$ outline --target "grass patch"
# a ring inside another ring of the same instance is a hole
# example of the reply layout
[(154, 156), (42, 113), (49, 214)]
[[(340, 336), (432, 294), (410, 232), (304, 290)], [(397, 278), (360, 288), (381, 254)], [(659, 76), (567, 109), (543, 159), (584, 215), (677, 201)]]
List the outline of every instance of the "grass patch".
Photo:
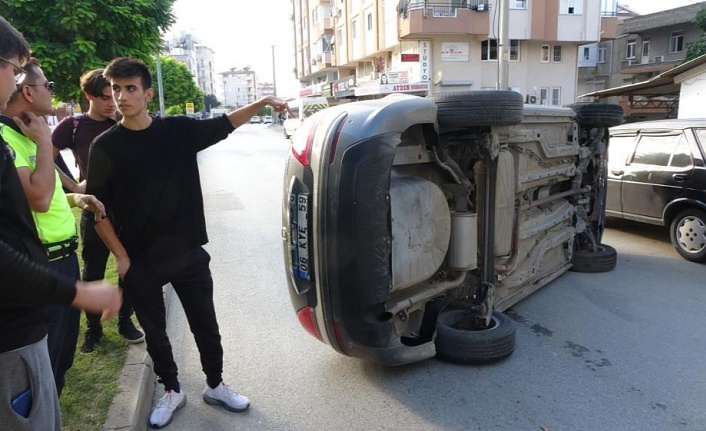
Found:
[[(117, 389), (117, 380), (124, 364), (127, 352), (128, 344), (117, 331), (117, 317), (103, 323), (104, 336), (94, 352), (87, 354), (80, 353), (80, 347), (83, 342), (86, 325), (85, 315), (82, 311), (81, 318), (81, 326), (73, 366), (66, 374), (66, 383), (60, 401), (62, 420), (62, 427), (64, 431), (93, 431), (102, 429), (111, 403)], [(105, 279), (116, 285), (118, 280), (115, 260), (111, 254), (108, 262)], [(74, 214), (78, 225), (80, 218), (80, 211), (74, 208)], [(81, 244), (79, 244), (78, 254), (82, 272), (84, 263), (80, 260)]]

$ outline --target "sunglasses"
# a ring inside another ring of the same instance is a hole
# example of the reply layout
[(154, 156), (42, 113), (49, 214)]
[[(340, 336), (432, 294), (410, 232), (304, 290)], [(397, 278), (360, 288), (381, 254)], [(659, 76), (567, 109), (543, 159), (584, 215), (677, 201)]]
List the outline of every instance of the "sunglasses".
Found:
[(38, 86), (42, 86), (46, 88), (49, 92), (53, 94), (54, 92), (54, 82), (52, 81), (48, 81), (41, 84), (22, 84), (24, 85), (32, 87)]
[(27, 75), (27, 71), (23, 68), (17, 65), (2, 57), (0, 57), (0, 61), (1, 61), (13, 67), (13, 72), (15, 79), (15, 84), (19, 84), (25, 79)]

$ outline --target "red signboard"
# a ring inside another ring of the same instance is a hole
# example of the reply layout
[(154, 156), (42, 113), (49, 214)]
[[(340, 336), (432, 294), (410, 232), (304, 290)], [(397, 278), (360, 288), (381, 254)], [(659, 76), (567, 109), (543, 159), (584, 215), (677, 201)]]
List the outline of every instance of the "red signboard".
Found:
[(404, 62), (418, 62), (419, 60), (419, 54), (401, 54), (401, 61)]

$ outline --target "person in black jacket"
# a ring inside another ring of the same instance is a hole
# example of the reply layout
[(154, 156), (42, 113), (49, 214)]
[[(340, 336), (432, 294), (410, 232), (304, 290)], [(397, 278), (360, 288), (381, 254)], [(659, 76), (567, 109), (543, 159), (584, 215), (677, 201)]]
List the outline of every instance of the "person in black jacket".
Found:
[[(47, 348), (46, 306), (52, 304), (67, 305), (102, 313), (104, 318), (116, 315), (121, 303), (121, 292), (105, 282), (72, 282), (59, 276), (47, 267), (48, 259), (46, 250), (39, 239), (21, 183), (13, 162), (13, 153), (0, 137), (0, 335), (0, 422), (2, 429), (17, 431), (43, 430), (61, 431), (60, 414), (57, 394)], [(21, 34), (0, 15), (0, 113), (4, 110), (11, 95), (27, 75), (21, 65), (30, 58), (29, 46)], [(50, 132), (46, 122), (30, 112), (14, 118), (23, 133), (35, 140), (49, 139)]]
[(242, 411), (248, 408), (250, 401), (223, 382), (223, 351), (213, 299), (213, 283), (209, 267), (210, 255), (201, 247), (208, 242), (197, 159), (198, 152), (225, 139), (235, 128), (247, 122), (263, 108), (270, 104), (277, 113), (287, 108), (286, 102), (273, 97), (266, 97), (223, 116), (199, 121), (182, 116), (162, 118), (149, 116), (146, 107), (153, 95), (151, 75), (147, 66), (140, 60), (124, 57), (113, 60), (106, 68), (103, 75), (111, 82), (114, 98), (123, 117), (120, 122), (95, 139), (89, 157), (87, 191), (102, 201), (111, 217), (95, 223), (96, 230), (116, 258), (117, 268), (126, 296), (132, 301), (135, 313), (145, 333), (147, 350), (154, 362), (154, 370), (165, 387), (165, 393), (150, 416), (150, 426), (160, 428), (171, 422), (174, 412), (187, 401), (178, 381), (178, 371), (166, 331), (166, 320), (162, 286), (171, 283), (181, 302), (199, 350), (207, 385), (202, 394), (205, 403), (221, 405), (231, 411)]

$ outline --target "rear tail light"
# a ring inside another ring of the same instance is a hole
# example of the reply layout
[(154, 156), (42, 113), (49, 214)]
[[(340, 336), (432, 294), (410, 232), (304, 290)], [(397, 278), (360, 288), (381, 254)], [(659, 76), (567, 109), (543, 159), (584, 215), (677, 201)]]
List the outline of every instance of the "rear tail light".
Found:
[(300, 323), (308, 333), (312, 335), (320, 341), (323, 341), (322, 337), (317, 327), (314, 315), (314, 311), (312, 307), (305, 307), (296, 312)]
[(305, 141), (295, 135), (295, 138), (292, 145), (292, 152), (295, 158), (304, 166), (309, 166), (310, 162), (311, 149), (313, 142), (314, 137), (318, 123), (318, 121), (311, 121), (309, 130)]

